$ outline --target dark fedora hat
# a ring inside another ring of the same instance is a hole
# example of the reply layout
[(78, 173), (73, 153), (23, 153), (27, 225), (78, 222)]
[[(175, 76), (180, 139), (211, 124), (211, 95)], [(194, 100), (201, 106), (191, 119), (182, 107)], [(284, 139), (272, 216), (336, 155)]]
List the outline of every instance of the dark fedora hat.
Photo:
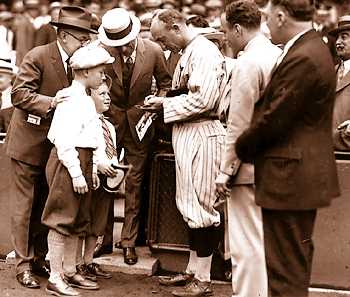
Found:
[(87, 10), (81, 7), (75, 6), (64, 6), (60, 9), (58, 19), (57, 21), (51, 21), (50, 24), (57, 27), (70, 27), (79, 30), (87, 31), (93, 33), (97, 34), (97, 31), (92, 29), (91, 28), (92, 17), (91, 13)]
[(350, 15), (345, 15), (341, 17), (340, 17), (338, 21), (338, 27), (330, 31), (329, 34), (335, 36), (339, 34), (341, 32), (346, 30), (350, 30)]

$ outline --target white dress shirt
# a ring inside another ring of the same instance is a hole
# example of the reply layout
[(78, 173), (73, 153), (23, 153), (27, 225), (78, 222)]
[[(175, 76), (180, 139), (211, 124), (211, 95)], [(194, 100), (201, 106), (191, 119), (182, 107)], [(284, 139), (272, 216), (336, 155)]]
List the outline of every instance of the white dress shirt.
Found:
[(124, 56), (123, 54), (123, 60), (125, 64), (130, 57), (132, 60), (133, 65), (134, 64), (136, 59), (137, 43), (137, 39), (135, 39), (135, 46), (134, 50), (130, 56)]
[(64, 67), (64, 68), (67, 74), (67, 62), (66, 62), (69, 57), (68, 55), (64, 50), (60, 44), (59, 40), (58, 42), (57, 40), (57, 45), (59, 50), (60, 56), (61, 56)]
[[(78, 153), (76, 148), (89, 148), (96, 149), (99, 144), (99, 138), (103, 133), (101, 123), (96, 110), (95, 105), (91, 97), (86, 94), (85, 87), (79, 82), (74, 80), (71, 86), (60, 91), (69, 97), (67, 100), (57, 105), (48, 135), (48, 139), (54, 144), (57, 150), (57, 154), (59, 159), (68, 170), (72, 178), (82, 175)], [(94, 153), (94, 167), (92, 171), (97, 172), (95, 150)]]

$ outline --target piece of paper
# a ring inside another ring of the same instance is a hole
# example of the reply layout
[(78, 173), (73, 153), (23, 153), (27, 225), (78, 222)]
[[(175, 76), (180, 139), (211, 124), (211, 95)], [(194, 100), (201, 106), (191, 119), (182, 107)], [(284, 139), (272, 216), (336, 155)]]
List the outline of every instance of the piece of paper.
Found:
[(139, 139), (141, 142), (145, 135), (152, 123), (154, 118), (156, 117), (156, 114), (151, 113), (149, 112), (145, 112), (135, 127)]

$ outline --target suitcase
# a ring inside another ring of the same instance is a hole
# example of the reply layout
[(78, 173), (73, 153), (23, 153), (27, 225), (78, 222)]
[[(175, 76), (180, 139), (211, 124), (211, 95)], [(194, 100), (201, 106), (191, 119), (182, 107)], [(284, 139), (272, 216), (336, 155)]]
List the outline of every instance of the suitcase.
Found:
[[(183, 220), (181, 215), (176, 206), (175, 197), (176, 188), (175, 171), (175, 161), (173, 153), (159, 153), (154, 156), (151, 168), (148, 223), (147, 241), (152, 252), (159, 255), (161, 253), (168, 253), (169, 257), (189, 251), (188, 236), (188, 226)], [(231, 261), (223, 260), (223, 251), (219, 248), (214, 253), (213, 257), (211, 274), (213, 279), (225, 280), (228, 281), (231, 277)], [(224, 247), (222, 241), (219, 246)], [(185, 262), (188, 259), (186, 255)], [(222, 231), (222, 238), (224, 237)]]

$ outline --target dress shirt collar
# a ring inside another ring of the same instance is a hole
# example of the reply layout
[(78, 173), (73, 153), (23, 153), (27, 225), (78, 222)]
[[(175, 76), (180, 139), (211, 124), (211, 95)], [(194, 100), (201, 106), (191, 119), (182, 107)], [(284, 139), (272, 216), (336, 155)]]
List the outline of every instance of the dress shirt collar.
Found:
[(349, 72), (350, 70), (350, 59), (345, 61), (344, 62), (344, 71), (343, 76)]
[(59, 51), (59, 52), (61, 56), (62, 61), (65, 69), (67, 72), (67, 64), (66, 62), (69, 57), (67, 53), (64, 50), (61, 45), (59, 41), (57, 39), (57, 44)]
[[(138, 43), (137, 37), (135, 40), (135, 46), (134, 50), (130, 56), (130, 59), (131, 57), (133, 63), (135, 63), (136, 58), (136, 54)], [(125, 64), (126, 62), (129, 57), (125, 56), (123, 56), (123, 60)]]
[(297, 34), (286, 43), (283, 49), (284, 56), (286, 55), (289, 50), (299, 38), (307, 32), (311, 30), (309, 29), (307, 29)]

